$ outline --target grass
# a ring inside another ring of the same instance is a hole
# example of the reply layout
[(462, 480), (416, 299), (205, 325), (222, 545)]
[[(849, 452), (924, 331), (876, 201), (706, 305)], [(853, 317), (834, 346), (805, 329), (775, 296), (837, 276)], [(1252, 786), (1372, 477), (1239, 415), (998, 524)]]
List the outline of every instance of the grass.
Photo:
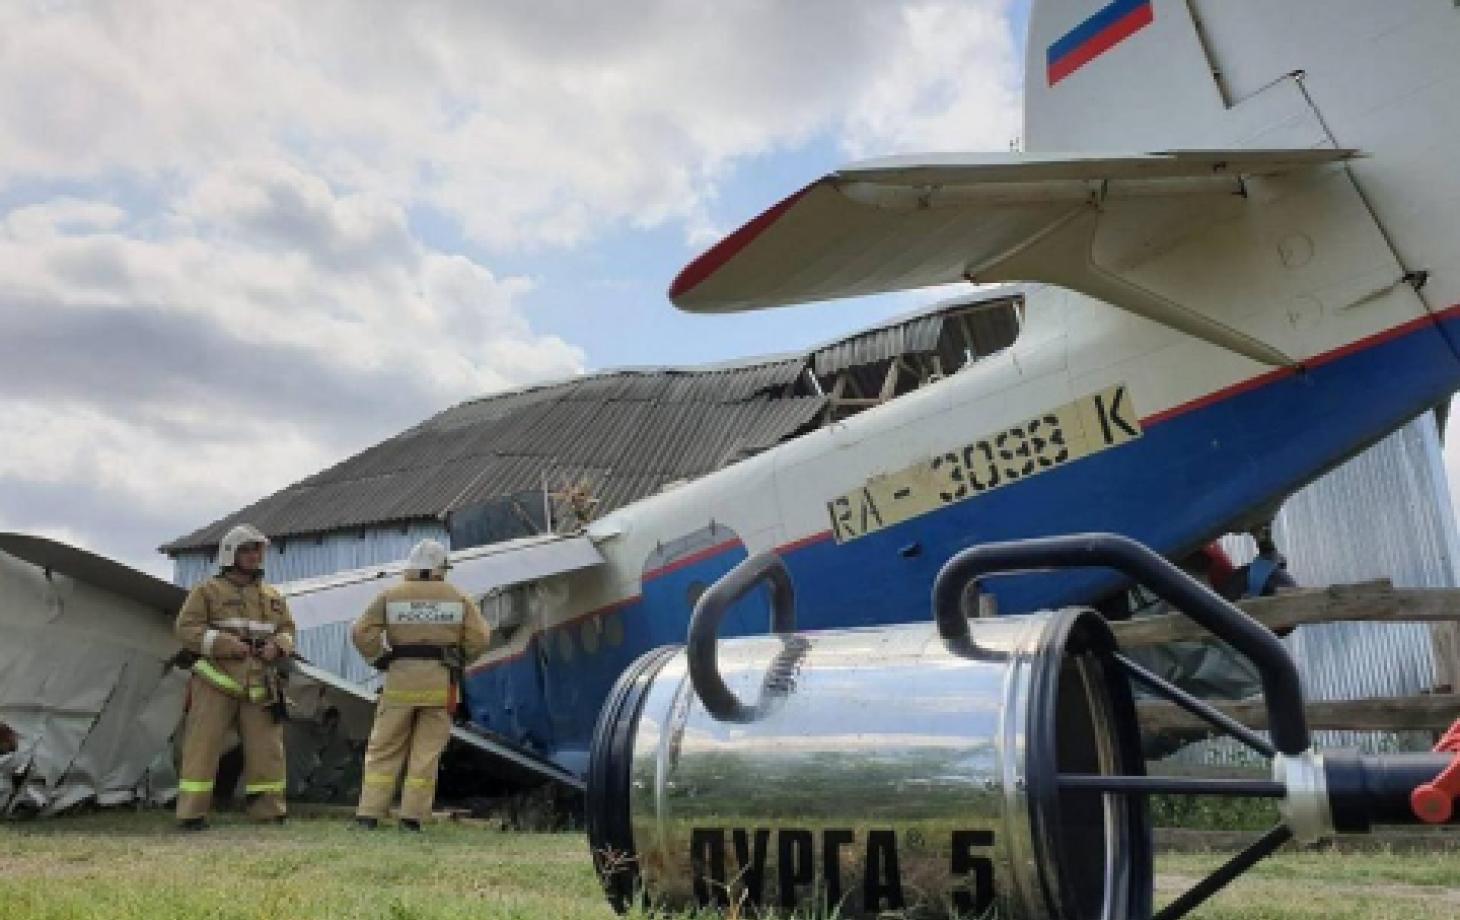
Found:
[[(0, 824), (0, 916), (7, 918), (153, 920), (247, 920), (326, 917), (413, 920), (417, 918), (591, 918), (609, 920), (614, 916), (597, 887), (582, 834), (508, 834), (475, 826), (438, 824), (418, 839), (387, 828), (373, 833), (354, 832), (339, 813), (298, 815), (287, 828), (253, 827), (234, 815), (219, 815), (212, 831), (186, 836), (174, 832), (166, 814), (104, 813), (22, 824)], [(1193, 916), (1207, 920), (1296, 920), (1306, 918), (1435, 920), (1460, 916), (1460, 854), (1350, 855), (1290, 853), (1264, 863)], [(1172, 896), (1221, 861), (1221, 855), (1171, 855), (1159, 859), (1158, 901)]]
[[(1343, 854), (1307, 851), (1283, 853), (1260, 864), (1193, 915), (1208, 920), (1319, 920), (1451, 920), (1460, 915), (1460, 853), (1403, 854)], [(1162, 904), (1222, 862), (1226, 854), (1206, 855), (1168, 855), (1158, 858), (1157, 901)]]
[(233, 815), (221, 815), (206, 833), (179, 835), (165, 814), (91, 815), (20, 825), (0, 825), (0, 914), (8, 918), (115, 918), (119, 920), (250, 920), (281, 917), (390, 918), (603, 918), (610, 914), (591, 870), (586, 844), (580, 836), (512, 834), (459, 825), (433, 825), (423, 837), (407, 836), (390, 827), (371, 833), (352, 830), (342, 815), (296, 817), (288, 827), (256, 827)]
[(1264, 831), (1279, 822), (1280, 818), (1275, 800), (1255, 798), (1225, 798), (1213, 796), (1157, 795), (1149, 798), (1151, 821), (1154, 826), (1203, 830), (1229, 830)]

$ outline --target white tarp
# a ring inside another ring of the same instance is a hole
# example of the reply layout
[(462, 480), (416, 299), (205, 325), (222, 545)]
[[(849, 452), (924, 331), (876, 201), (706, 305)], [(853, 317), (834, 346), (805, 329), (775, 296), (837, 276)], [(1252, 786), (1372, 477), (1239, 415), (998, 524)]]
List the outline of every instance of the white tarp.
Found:
[[(130, 578), (142, 575), (103, 560), (86, 574), (104, 585), (77, 578), (49, 566), (65, 564), (74, 549), (5, 533), (0, 536), (0, 719), (18, 735), (18, 749), (0, 758), (0, 815), (21, 812), (51, 814), (93, 799), (104, 804), (169, 800), (175, 793), (176, 777), (171, 764), (170, 745), (181, 715), (183, 676), (166, 670), (163, 662), (175, 651), (170, 619), (153, 605), (164, 595), (141, 590), (142, 600), (110, 590), (109, 582), (131, 592)], [(108, 565), (128, 574), (119, 581), (107, 578)], [(42, 559), (41, 565), (12, 554), (12, 550)]]

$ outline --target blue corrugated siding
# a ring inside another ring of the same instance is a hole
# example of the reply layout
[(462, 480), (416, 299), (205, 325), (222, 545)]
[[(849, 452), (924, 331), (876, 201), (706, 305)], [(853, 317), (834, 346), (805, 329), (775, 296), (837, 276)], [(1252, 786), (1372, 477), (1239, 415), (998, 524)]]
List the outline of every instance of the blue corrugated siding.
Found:
[(380, 685), (379, 672), (366, 663), (355, 650), (349, 638), (350, 621), (340, 621), (300, 630), (297, 637), (297, 652), (315, 665), (353, 682), (374, 687)]
[[(389, 526), (314, 537), (293, 538), (273, 544), (268, 548), (264, 563), (268, 581), (275, 584), (322, 576), (403, 559), (414, 545), (422, 539), (431, 538), (450, 546), (449, 534), (441, 522), (429, 521), (400, 526)], [(174, 560), (174, 584), (191, 587), (214, 573), (215, 554), (191, 552), (178, 555)]]
[[(1277, 520), (1279, 546), (1289, 546), (1290, 566), (1301, 583), (1325, 584), (1389, 578), (1399, 587), (1454, 587), (1458, 583), (1456, 563), (1460, 544), (1434, 416), (1426, 414), (1286, 504)], [(1436, 684), (1431, 628), (1426, 624), (1337, 623), (1297, 629), (1290, 641), (1311, 699), (1353, 699), (1381, 696), (1406, 696), (1429, 690)], [(1317, 739), (1320, 746), (1382, 748), (1427, 746), (1427, 736), (1412, 733), (1406, 736), (1324, 731)]]

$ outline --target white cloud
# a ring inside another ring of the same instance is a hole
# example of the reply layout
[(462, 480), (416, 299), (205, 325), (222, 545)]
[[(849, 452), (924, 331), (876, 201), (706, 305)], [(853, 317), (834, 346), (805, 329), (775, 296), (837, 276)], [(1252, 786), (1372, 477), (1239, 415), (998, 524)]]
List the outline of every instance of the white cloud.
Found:
[(856, 156), (943, 150), (1006, 150), (1020, 132), (1022, 96), (1021, 54), (1007, 25), (1005, 4), (930, 3), (903, 8), (901, 34), (907, 47), (864, 90), (860, 103), (846, 121), (846, 146)]
[(59, 235), (84, 231), (105, 231), (114, 229), (125, 220), (126, 213), (116, 205), (64, 196), (39, 204), (17, 208), (7, 215), (4, 222), (6, 233), (17, 240), (50, 240)]
[(373, 190), (391, 199), (425, 202), (457, 220), (476, 239), (499, 245), (567, 245), (594, 236), (616, 221), (645, 226), (671, 219), (697, 220), (729, 160), (790, 147), (824, 131), (839, 134), (859, 154), (923, 147), (1001, 149), (1017, 130), (1017, 65), (1004, 15), (1008, 0), (898, 4), (836, 0), (797, 3), (643, 0), (608, 5), (342, 2), (167, 3), (130, 2), (13, 7), (0, 14), (7, 52), (0, 56), (1, 161), (11, 176), (70, 177), (126, 172), (160, 182), (205, 170), (221, 160), (290, 159), (337, 188)]
[[(34, 527), (85, 532), (75, 521), (98, 521), (97, 499), (164, 524), (145, 538), (153, 546), (282, 487), (457, 401), (489, 391), (578, 372), (585, 362), (582, 349), (533, 330), (516, 301), (532, 286), (525, 278), (502, 278), (465, 256), (432, 250), (409, 235), (400, 207), (366, 193), (338, 195), (319, 179), (279, 162), (219, 165), (180, 195), (175, 210), (137, 219), (114, 205), (70, 199), (16, 210), (0, 219), (0, 407), (7, 447), (0, 455), (0, 482), (9, 484), (0, 512), (14, 520), (23, 504)], [(131, 543), (112, 551), (134, 560), (143, 550)], [(44, 512), (20, 492), (48, 494)], [(115, 535), (98, 532), (95, 545), (113, 549)]]
[[(643, 0), (599, 5), (553, 0), (531, 4), (258, 0), (248, 3), (98, 0), (0, 5), (0, 194), (21, 203), (0, 214), (0, 399), (8, 447), (0, 461), (0, 513), (11, 525), (84, 536), (124, 559), (299, 478), (462, 397), (581, 370), (584, 349), (535, 329), (523, 303), (537, 281), (493, 270), (492, 257), (508, 249), (583, 246), (627, 229), (674, 225), (696, 249), (717, 236), (721, 189), (745, 160), (829, 138), (854, 155), (926, 147), (1003, 149), (1018, 115), (1013, 58), (1003, 14), (1009, 0), (955, 2)], [(465, 243), (424, 242), (410, 216), (440, 223)], [(732, 203), (739, 213), (770, 202)]]
[[(61, 487), (77, 481), (113, 498), (118, 506), (176, 513), (197, 507), (201, 495), (209, 502), (237, 506), (257, 498), (263, 484), (299, 478), (335, 459), (308, 433), (286, 422), (277, 423), (264, 416), (241, 419), (226, 415), (159, 410), (157, 416), (146, 421), (121, 419), (94, 407), (11, 405), (7, 409), (6, 426), (11, 439), (0, 459), (0, 479), (27, 479), (36, 483)], [(178, 450), (187, 451), (188, 463), (176, 463)], [(185, 440), (168, 437), (169, 431), (186, 434)], [(239, 463), (241, 451), (248, 459)]]

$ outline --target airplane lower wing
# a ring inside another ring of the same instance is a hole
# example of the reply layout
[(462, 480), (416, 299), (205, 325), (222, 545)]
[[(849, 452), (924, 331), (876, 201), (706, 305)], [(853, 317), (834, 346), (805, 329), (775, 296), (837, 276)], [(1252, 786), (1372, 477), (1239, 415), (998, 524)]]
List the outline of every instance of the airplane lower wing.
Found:
[(678, 308), (692, 312), (730, 312), (958, 282), (1043, 281), (1074, 289), (1268, 364), (1291, 364), (1291, 358), (1250, 336), (1130, 282), (1096, 263), (1090, 252), (1101, 213), (1124, 199), (1164, 202), (1172, 209), (1200, 208), (1202, 198), (1242, 196), (1248, 179), (1309, 170), (1351, 159), (1357, 152), (1343, 149), (1284, 150), (1177, 151), (1125, 156), (969, 155), (882, 158), (852, 165), (815, 181), (746, 224), (689, 264), (674, 281), (668, 295)]
[[(548, 535), (517, 539), (450, 553), (449, 581), (472, 597), (479, 597), (495, 589), (603, 564), (604, 558), (587, 536), (565, 536)], [(404, 566), (401, 561), (318, 578), (285, 583), (278, 587), (288, 599), (292, 613), (300, 629), (356, 618), (385, 586), (387, 579), (399, 576)]]
[[(479, 598), (494, 590), (601, 565), (606, 561), (588, 536), (543, 535), (451, 552), (449, 581), (471, 597)], [(384, 587), (400, 574), (403, 566), (400, 562), (280, 585), (300, 630), (355, 620)], [(453, 729), (453, 742), (467, 747), (475, 759), (496, 781), (522, 786), (547, 780), (581, 791), (583, 778), (535, 752), (470, 723)], [(330, 684), (332, 694), (357, 709), (364, 704), (366, 713), (373, 713), (375, 690), (342, 679), (326, 670), (304, 666), (300, 670), (317, 682)], [(491, 611), (485, 611), (491, 624)]]
[[(320, 713), (333, 709), (340, 714), (339, 731), (351, 740), (364, 745), (373, 720), (377, 696), (374, 692), (306, 662), (296, 662), (290, 682), (290, 718), (301, 721), (317, 721)], [(585, 788), (584, 779), (536, 753), (471, 724), (452, 726), (451, 741), (466, 747), (496, 782), (527, 787), (548, 779), (579, 791)]]

